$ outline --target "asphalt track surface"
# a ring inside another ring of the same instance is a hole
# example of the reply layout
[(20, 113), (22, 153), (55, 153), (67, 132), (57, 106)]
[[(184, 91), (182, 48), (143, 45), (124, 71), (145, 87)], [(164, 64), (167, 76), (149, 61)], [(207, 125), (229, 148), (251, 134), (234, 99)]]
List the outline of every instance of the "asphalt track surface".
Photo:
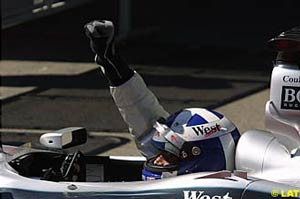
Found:
[[(8, 143), (22, 144), (26, 141), (37, 141), (39, 133), (71, 126), (85, 126), (89, 131), (98, 132), (100, 136), (89, 136), (89, 147), (81, 149), (90, 154), (97, 154), (133, 141), (129, 138), (117, 135), (112, 137), (106, 134), (101, 137), (101, 132), (128, 132), (125, 124), (121, 118), (108, 91), (108, 85), (96, 66), (92, 63), (93, 55), (90, 50), (88, 42), (82, 30), (84, 24), (94, 18), (101, 18), (101, 14), (96, 15), (95, 5), (89, 5), (30, 22), (2, 31), (2, 73), (2, 87), (9, 88), (13, 90), (29, 88), (28, 91), (22, 92), (3, 98), (2, 102), (1, 123), (3, 138)], [(252, 44), (251, 48), (243, 45), (229, 45), (221, 39), (219, 43), (209, 43), (209, 33), (213, 28), (206, 30), (202, 44), (195, 44), (191, 41), (179, 41), (178, 35), (170, 34), (181, 28), (172, 27), (160, 33), (154, 28), (140, 34), (133, 34), (119, 42), (118, 46), (127, 61), (142, 75), (149, 87), (158, 97), (162, 105), (170, 112), (187, 107), (198, 107), (217, 108), (268, 88), (270, 72), (272, 67), (271, 60), (273, 54), (255, 43), (262, 40), (262, 38), (247, 42)], [(48, 73), (36, 72), (45, 67)], [(29, 129), (38, 130), (38, 134), (31, 133)], [(244, 39), (236, 36), (236, 42)], [(233, 111), (237, 112), (243, 107), (239, 107)], [(73, 64), (73, 69), (65, 70)], [(190, 35), (183, 35), (187, 39)], [(270, 35), (264, 35), (264, 39)], [(23, 133), (21, 129), (26, 129)]]

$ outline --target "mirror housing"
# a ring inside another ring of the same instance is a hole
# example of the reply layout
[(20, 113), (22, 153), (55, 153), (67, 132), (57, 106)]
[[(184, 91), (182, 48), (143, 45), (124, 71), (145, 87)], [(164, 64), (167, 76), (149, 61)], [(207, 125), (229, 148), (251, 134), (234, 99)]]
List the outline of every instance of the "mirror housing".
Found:
[(80, 145), (86, 143), (87, 139), (87, 132), (85, 128), (81, 127), (71, 127), (62, 129), (49, 133), (43, 134), (40, 138), (40, 143), (44, 146), (51, 149), (66, 149), (71, 147)]

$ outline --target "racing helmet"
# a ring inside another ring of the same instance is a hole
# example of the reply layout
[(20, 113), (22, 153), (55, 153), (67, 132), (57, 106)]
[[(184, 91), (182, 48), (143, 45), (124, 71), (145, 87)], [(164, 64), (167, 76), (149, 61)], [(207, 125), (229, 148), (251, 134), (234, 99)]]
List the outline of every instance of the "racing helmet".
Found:
[[(152, 132), (152, 145), (161, 152), (155, 156), (149, 159), (145, 162), (142, 174), (143, 180), (151, 180), (158, 179), (185, 174), (206, 171), (233, 170), (234, 168), (235, 147), (240, 137), (240, 133), (234, 124), (223, 115), (214, 111), (202, 108), (188, 108), (179, 111), (171, 115), (165, 120), (159, 120), (154, 124)], [(162, 156), (167, 160), (168, 164), (160, 165), (155, 164), (157, 158)]]

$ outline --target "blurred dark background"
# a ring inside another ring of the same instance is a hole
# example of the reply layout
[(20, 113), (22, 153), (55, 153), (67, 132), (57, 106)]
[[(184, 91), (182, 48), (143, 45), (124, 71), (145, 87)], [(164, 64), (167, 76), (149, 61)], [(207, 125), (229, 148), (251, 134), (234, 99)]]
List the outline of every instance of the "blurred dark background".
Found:
[(241, 69), (245, 67), (256, 69), (261, 69), (262, 64), (270, 66), (269, 58), (272, 54), (265, 50), (267, 40), (285, 30), (299, 24), (300, 14), (299, 10), (300, 4), (299, 0), (278, 0), (268, 1), (250, 0), (240, 1), (236, 0), (224, 1), (218, 1), (214, 0), (206, 1), (191, 0), (181, 1), (166, 0), (162, 1), (154, 0), (146, 0), (142, 1), (136, 0), (94, 0), (71, 9), (2, 30), (2, 59), (25, 60), (33, 60), (90, 62), (93, 56), (89, 49), (88, 43), (83, 32), (83, 25), (93, 19), (108, 19), (115, 22), (119, 38), (119, 46), (129, 63), (134, 64), (168, 65), (181, 67), (185, 65), (198, 66), (199, 62), (208, 67), (228, 67)]
[[(26, 75), (19, 75), (14, 71), (2, 77), (2, 86), (12, 89), (21, 89), (25, 87), (34, 87), (33, 91), (18, 94), (3, 100), (2, 118), (2, 127), (9, 128), (46, 129), (56, 129), (68, 126), (86, 126), (88, 130), (109, 131), (126, 131), (127, 127), (122, 120), (108, 91), (108, 87), (104, 78), (99, 78), (99, 69), (92, 64), (94, 56), (90, 49), (88, 39), (84, 36), (83, 26), (88, 22), (95, 19), (106, 19), (114, 21), (117, 32), (117, 45), (127, 62), (139, 71), (155, 94), (159, 97), (161, 103), (169, 112), (173, 112), (184, 107), (201, 107), (216, 108), (267, 88), (272, 67), (272, 58), (276, 55), (267, 49), (267, 41), (274, 36), (294, 26), (299, 25), (300, 11), (300, 0), (274, 0), (270, 1), (248, 0), (209, 1), (189, 0), (182, 1), (166, 0), (84, 0), (84, 4), (80, 4), (58, 12), (11, 26), (7, 25), (6, 17), (2, 17), (3, 26), (1, 44), (3, 61), (12, 60), (6, 64), (16, 65), (16, 71), (22, 71), (24, 65), (34, 65), (32, 69), (39, 65), (48, 69), (55, 65), (57, 72), (46, 74), (36, 74), (31, 71)], [(76, 63), (78, 67), (94, 66), (93, 70), (87, 70), (81, 74), (69, 75), (68, 70), (64, 73), (60, 73), (59, 69)], [(32, 0), (2, 0), (2, 12), (5, 14), (5, 2), (13, 6), (28, 2), (32, 4)], [(245, 107), (237, 107), (230, 111), (240, 113)], [(38, 5), (46, 0), (34, 0)], [(65, 0), (69, 2), (82, 2), (79, 0)], [(57, 0), (47, 0), (53, 2), (62, 3)], [(19, 62), (24, 60), (30, 61), (25, 63)], [(252, 114), (256, 114), (255, 106)], [(50, 63), (34, 61), (49, 61)], [(7, 65), (6, 70), (11, 70)], [(259, 108), (263, 113), (263, 107)], [(262, 118), (259, 122), (263, 123)]]

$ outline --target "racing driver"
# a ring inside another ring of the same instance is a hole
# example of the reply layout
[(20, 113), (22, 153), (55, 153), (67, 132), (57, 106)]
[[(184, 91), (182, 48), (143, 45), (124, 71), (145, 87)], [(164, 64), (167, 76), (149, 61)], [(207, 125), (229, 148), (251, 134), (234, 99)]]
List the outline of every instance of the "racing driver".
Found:
[(170, 114), (159, 104), (158, 100), (154, 95), (147, 87), (142, 78), (136, 71), (132, 70), (122, 58), (115, 47), (114, 42), (114, 26), (112, 22), (103, 20), (97, 20), (84, 25), (85, 32), (90, 41), (91, 50), (96, 54), (95, 61), (100, 67), (109, 84), (111, 94), (119, 111), (134, 137), (139, 150), (147, 159), (142, 172), (142, 176), (144, 180), (150, 180), (163, 178), (190, 173), (205, 171), (234, 170), (235, 147), (240, 136), (240, 134), (234, 124), (223, 115), (214, 111), (202, 108), (185, 108), (174, 113)]

